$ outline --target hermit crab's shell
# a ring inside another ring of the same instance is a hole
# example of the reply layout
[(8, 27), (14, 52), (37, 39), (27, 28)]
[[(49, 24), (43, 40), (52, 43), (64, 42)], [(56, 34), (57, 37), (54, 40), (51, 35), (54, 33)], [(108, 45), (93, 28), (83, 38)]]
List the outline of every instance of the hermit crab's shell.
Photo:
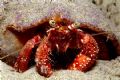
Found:
[[(70, 20), (74, 22), (87, 23), (89, 24), (87, 25), (92, 25), (88, 28), (95, 31), (100, 32), (103, 30), (107, 32), (105, 35), (106, 36), (107, 36), (109, 32), (109, 38), (113, 41), (118, 52), (120, 52), (119, 49), (119, 44), (117, 41), (117, 39), (120, 43), (119, 35), (120, 33), (116, 32), (117, 31), (118, 31), (114, 24), (107, 19), (104, 15), (96, 6), (89, 2), (89, 0), (38, 0), (32, 1), (34, 0), (28, 1), (25, 0), (21, 1), (22, 0), (14, 1), (14, 0), (10, 2), (8, 1), (5, 5), (3, 0), (2, 4), (1, 2), (2, 6), (1, 8), (3, 12), (1, 15), (1, 20), (0, 27), (1, 25), (0, 32), (0, 47), (1, 51), (0, 56), (6, 55), (6, 53), (8, 54), (13, 53), (13, 54), (17, 52), (23, 46), (16, 36), (13, 33), (6, 29), (6, 27), (12, 27), (19, 32), (23, 32), (31, 28), (36, 27), (52, 18), (53, 16), (57, 14), (61, 15), (62, 18), (65, 18)], [(27, 36), (30, 36), (28, 35), (33, 33), (28, 33)]]

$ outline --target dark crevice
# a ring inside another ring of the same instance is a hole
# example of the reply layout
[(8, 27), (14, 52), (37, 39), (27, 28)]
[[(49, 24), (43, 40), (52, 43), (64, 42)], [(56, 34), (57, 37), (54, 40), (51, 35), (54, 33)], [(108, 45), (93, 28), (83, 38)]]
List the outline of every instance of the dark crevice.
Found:
[(32, 52), (30, 56), (30, 60), (28, 65), (29, 65), (30, 68), (32, 65), (35, 65), (35, 58), (36, 50), (38, 47), (38, 45), (36, 45), (32, 50)]
[[(10, 55), (12, 56), (8, 56), (7, 58), (2, 59), (2, 61), (11, 66), (14, 66), (14, 64), (17, 58), (16, 56)], [(7, 55), (3, 55), (1, 56), (5, 56)]]
[(56, 49), (52, 51), (52, 55), (49, 55), (52, 60), (52, 62), (51, 63), (54, 69), (62, 69), (60, 68), (66, 69), (69, 64), (73, 62), (72, 61), (75, 59), (76, 55), (80, 52), (80, 49), (72, 49), (68, 48), (66, 52), (58, 52), (57, 49)]
[(96, 4), (95, 0), (92, 0), (92, 3), (95, 4)]
[(116, 50), (116, 49), (113, 45), (112, 41), (110, 40), (108, 40), (106, 45), (108, 46), (109, 50), (110, 59), (114, 59), (118, 56)]
[(116, 6), (116, 3), (113, 3), (114, 6)]

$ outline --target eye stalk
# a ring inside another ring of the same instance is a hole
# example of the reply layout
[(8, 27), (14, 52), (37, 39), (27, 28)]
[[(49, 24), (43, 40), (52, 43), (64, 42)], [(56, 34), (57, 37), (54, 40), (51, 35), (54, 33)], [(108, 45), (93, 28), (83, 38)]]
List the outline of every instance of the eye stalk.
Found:
[(74, 26), (72, 27), (79, 28), (80, 27), (80, 23), (78, 22), (76, 22), (72, 24)]
[(49, 22), (50, 26), (54, 27), (56, 25), (56, 21), (54, 20), (50, 20)]

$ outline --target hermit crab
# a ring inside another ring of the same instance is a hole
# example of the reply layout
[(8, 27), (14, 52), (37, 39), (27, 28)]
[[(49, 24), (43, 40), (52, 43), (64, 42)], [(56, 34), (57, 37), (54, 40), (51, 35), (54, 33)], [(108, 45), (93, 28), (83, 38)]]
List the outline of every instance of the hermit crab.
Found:
[[(35, 52), (35, 56), (36, 68), (39, 74), (40, 74), (47, 77), (51, 75), (52, 73), (52, 67), (57, 65), (54, 63), (57, 62), (57, 59), (55, 62), (53, 58), (50, 57), (54, 57), (55, 53), (57, 53), (57, 55), (61, 55), (58, 57), (65, 58), (66, 62), (66, 64), (60, 64), (68, 69), (75, 70), (86, 71), (94, 64), (97, 57), (98, 53), (99, 50), (98, 45), (95, 39), (90, 35), (77, 28), (78, 26), (79, 28), (80, 24), (76, 22), (76, 23), (71, 22), (67, 20), (66, 21), (68, 22), (66, 22), (62, 19), (60, 17), (56, 17), (53, 19), (49, 20), (49, 22), (48, 29), (42, 32), (45, 32), (44, 37), (40, 36), (39, 31), (38, 34), (31, 39), (26, 42), (26, 43), (20, 52), (18, 57), (16, 61), (14, 66), (17, 71), (22, 72), (28, 69), (28, 65), (31, 57), (30, 57), (32, 53), (32, 49), (37, 45), (38, 45), (38, 47)], [(69, 60), (71, 60), (71, 56), (70, 58), (69, 55), (73, 55), (75, 56), (73, 61), (70, 64)], [(69, 50), (78, 50), (74, 52), (69, 52)], [(64, 57), (64, 55), (68, 55), (66, 56)], [(63, 57), (61, 57), (62, 54)], [(61, 65), (57, 66), (60, 67), (60, 66)], [(64, 63), (63, 61), (62, 63)], [(58, 61), (59, 62), (59, 59)]]
[[(43, 76), (48, 77), (52, 74), (54, 69), (62, 69), (60, 68), (72, 70), (77, 70), (85, 72), (91, 69), (94, 65), (98, 57), (102, 59), (110, 59), (109, 52), (110, 54), (110, 51), (114, 52), (114, 46), (113, 49), (109, 51), (110, 47), (108, 45), (104, 40), (108, 40), (103, 38), (105, 38), (103, 35), (102, 37), (98, 36), (97, 37), (88, 33), (94, 33), (96, 32), (89, 31), (88, 28), (89, 27), (93, 26), (87, 23), (81, 23), (68, 20), (70, 19), (63, 18), (59, 15), (54, 15), (48, 19), (40, 25), (35, 28), (33, 28), (29, 31), (34, 31), (33, 38), (29, 39), (19, 53), (19, 54), (14, 65), (14, 68), (19, 72), (23, 72), (27, 70), (32, 62), (35, 62), (36, 66), (36, 69), (39, 74)], [(114, 54), (113, 58), (115, 56)], [(15, 34), (14, 30), (13, 31)]]
[[(65, 3), (65, 5), (61, 4), (57, 4), (53, 3), (56, 6), (52, 6), (51, 2), (50, 9), (47, 6), (48, 13), (47, 11), (43, 11), (44, 15), (39, 19), (36, 19), (36, 21), (34, 21), (28, 26), (22, 24), (17, 23), (17, 20), (18, 20), (19, 23), (19, 17), (21, 16), (17, 16), (17, 18), (16, 22), (7, 26), (7, 30), (8, 30), (13, 33), (18, 40), (24, 45), (17, 56), (17, 58), (14, 63), (13, 67), (14, 67), (16, 71), (21, 72), (23, 72), (30, 68), (31, 65), (35, 64), (36, 66), (36, 71), (41, 75), (46, 77), (50, 77), (54, 71), (54, 70), (59, 69), (77, 70), (80, 71), (85, 72), (91, 70), (92, 68), (95, 64), (97, 59), (109, 60), (115, 58), (119, 53), (119, 49), (118, 51), (119, 44), (115, 36), (115, 35), (103, 30), (103, 29), (96, 25), (94, 24), (98, 24), (101, 20), (97, 20), (99, 16), (100, 15), (96, 15), (95, 18), (97, 18), (95, 22), (93, 19), (93, 22), (88, 20), (88, 21), (84, 18), (80, 19), (79, 16), (75, 16), (78, 14), (82, 15), (83, 13), (78, 10), (78, 12), (71, 10), (69, 6), (71, 6), (70, 4), (67, 8)], [(79, 8), (75, 7), (75, 11)]]

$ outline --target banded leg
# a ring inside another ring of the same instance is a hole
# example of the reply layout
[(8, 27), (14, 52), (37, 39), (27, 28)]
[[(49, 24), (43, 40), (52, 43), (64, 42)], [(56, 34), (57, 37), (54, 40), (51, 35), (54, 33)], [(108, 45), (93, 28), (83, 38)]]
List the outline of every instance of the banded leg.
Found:
[(27, 41), (23, 48), (21, 50), (16, 61), (14, 65), (14, 68), (19, 72), (23, 72), (28, 69), (28, 64), (30, 60), (30, 55), (31, 57), (32, 50), (36, 44), (38, 44), (40, 41), (40, 36), (38, 35), (32, 38), (32, 39)]

